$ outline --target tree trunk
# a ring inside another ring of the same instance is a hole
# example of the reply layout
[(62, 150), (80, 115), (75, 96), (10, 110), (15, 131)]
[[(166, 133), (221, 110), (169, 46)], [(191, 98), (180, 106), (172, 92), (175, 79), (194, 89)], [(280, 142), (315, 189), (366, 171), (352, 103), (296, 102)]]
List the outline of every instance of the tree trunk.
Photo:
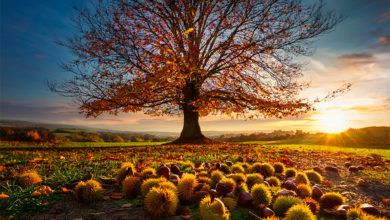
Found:
[(184, 116), (184, 123), (183, 128), (181, 134), (179, 138), (173, 142), (168, 144), (214, 144), (219, 142), (207, 138), (202, 134), (199, 123), (199, 113), (196, 108), (192, 103), (194, 99), (195, 100), (199, 93), (193, 84), (189, 84), (184, 90), (185, 102), (182, 107), (183, 112)]
[(184, 123), (182, 131), (179, 139), (186, 140), (196, 139), (200, 139), (204, 138), (203, 133), (202, 135), (199, 123), (199, 114), (194, 108), (191, 104), (185, 104), (184, 109), (183, 107), (184, 119)]

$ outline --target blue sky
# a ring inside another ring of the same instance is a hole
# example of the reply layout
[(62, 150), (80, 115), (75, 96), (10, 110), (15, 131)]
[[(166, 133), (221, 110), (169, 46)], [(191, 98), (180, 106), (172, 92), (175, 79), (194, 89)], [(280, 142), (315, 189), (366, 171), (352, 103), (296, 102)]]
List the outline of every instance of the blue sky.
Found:
[[(242, 130), (299, 129), (320, 131), (324, 129), (321, 123), (323, 117), (343, 114), (344, 120), (343, 128), (376, 125), (390, 125), (390, 71), (390, 0), (325, 0), (327, 9), (344, 14), (346, 18), (344, 22), (338, 25), (335, 31), (316, 39), (317, 50), (313, 57), (306, 58), (309, 64), (305, 71), (305, 78), (312, 82), (312, 88), (304, 92), (307, 97), (325, 96), (326, 92), (339, 86), (344, 82), (352, 82), (354, 85), (349, 93), (329, 103), (320, 104), (319, 111), (296, 118), (246, 121), (242, 120), (233, 120), (223, 117), (207, 117), (201, 120), (202, 130)], [(71, 19), (73, 5), (83, 5), (86, 1), (26, 0), (3, 0), (1, 4), (1, 15), (0, 114), (0, 118), (15, 119), (87, 125), (97, 127), (105, 126), (114, 129), (126, 130), (161, 131), (165, 130), (180, 131), (182, 126), (182, 119), (178, 117), (153, 118), (142, 114), (122, 114), (118, 116), (105, 116), (95, 119), (85, 119), (78, 112), (77, 106), (71, 100), (52, 93), (47, 89), (46, 81), (70, 78), (70, 74), (61, 69), (60, 64), (73, 58), (68, 50), (56, 44), (54, 39), (70, 36), (73, 30)], [(354, 112), (347, 112), (354, 108)]]

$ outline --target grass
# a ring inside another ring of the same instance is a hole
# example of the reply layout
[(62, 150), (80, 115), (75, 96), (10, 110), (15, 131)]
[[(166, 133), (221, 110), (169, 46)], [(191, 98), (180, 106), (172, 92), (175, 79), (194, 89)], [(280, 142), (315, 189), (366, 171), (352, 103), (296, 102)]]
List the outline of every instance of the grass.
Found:
[[(390, 172), (388, 171), (374, 171), (370, 170), (366, 171), (367, 170), (363, 171), (362, 170), (362, 174), (367, 177), (375, 180), (381, 183), (386, 185), (390, 185)], [(388, 168), (390, 168), (389, 165)]]
[[(148, 146), (161, 145), (169, 142), (68, 142), (70, 143), (66, 143), (56, 146), (59, 148), (86, 148), (107, 147), (122, 147), (143, 146)], [(0, 149), (5, 148), (19, 149), (20, 148), (52, 148), (52, 145), (45, 143), (38, 144), (26, 143), (28, 142), (22, 143), (21, 143), (0, 142)]]
[[(29, 212), (37, 213), (59, 200), (68, 200), (70, 195), (65, 196), (59, 193), (63, 187), (68, 187), (69, 183), (76, 179), (87, 179), (92, 173), (95, 180), (110, 178), (114, 178), (117, 170), (123, 162), (131, 162), (137, 165), (137, 169), (148, 167), (156, 168), (162, 163), (167, 163), (174, 161), (179, 165), (182, 171), (192, 172), (195, 163), (207, 161), (213, 163), (227, 160), (235, 162), (244, 155), (257, 161), (265, 161), (273, 163), (279, 160), (282, 154), (288, 154), (291, 150), (308, 151), (315, 150), (322, 151), (323, 156), (338, 157), (340, 151), (352, 151), (346, 148), (311, 145), (277, 145), (269, 143), (264, 146), (239, 144), (208, 146), (186, 146), (160, 145), (164, 142), (98, 143), (70, 143), (64, 146), (55, 148), (46, 147), (30, 149), (31, 145), (26, 145), (20, 149), (15, 146), (5, 149), (0, 149), (0, 193), (4, 193), (10, 196), (9, 200), (0, 208), (0, 216), (12, 216), (16, 218)], [(26, 170), (34, 170), (44, 179), (42, 184), (52, 188), (55, 193), (34, 197), (30, 195), (39, 187), (33, 186), (24, 189), (18, 185), (17, 177)], [(389, 172), (381, 172), (366, 170), (364, 174), (385, 184), (390, 182)], [(232, 219), (252, 219), (247, 209), (239, 208), (232, 213)], [(369, 155), (373, 153), (372, 149), (356, 149), (352, 153)], [(38, 164), (30, 162), (37, 158), (47, 159), (42, 163)], [(374, 153), (390, 156), (383, 149)], [(333, 152), (329, 153), (322, 150), (329, 150)], [(193, 215), (197, 216), (195, 209)], [(122, 203), (132, 202), (127, 200)], [(274, 195), (277, 189), (273, 190)]]
[(384, 159), (390, 160), (390, 149), (377, 149), (358, 147), (347, 147), (335, 146), (321, 145), (299, 144), (284, 144), (283, 142), (279, 141), (252, 141), (250, 142), (242, 142), (240, 143), (247, 144), (258, 144), (266, 146), (272, 149), (285, 149), (303, 151), (321, 151), (340, 152), (344, 152), (359, 155), (366, 156), (379, 155), (383, 157), (384, 157)]

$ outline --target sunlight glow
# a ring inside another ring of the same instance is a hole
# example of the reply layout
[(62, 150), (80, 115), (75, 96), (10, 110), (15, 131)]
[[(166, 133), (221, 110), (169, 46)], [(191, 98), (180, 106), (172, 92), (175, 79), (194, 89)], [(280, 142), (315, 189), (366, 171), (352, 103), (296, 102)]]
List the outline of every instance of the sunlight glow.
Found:
[(319, 122), (320, 130), (327, 133), (338, 133), (343, 131), (347, 129), (348, 127), (346, 122), (346, 118), (344, 113), (340, 111), (336, 111), (334, 112), (325, 112), (318, 115), (317, 119)]

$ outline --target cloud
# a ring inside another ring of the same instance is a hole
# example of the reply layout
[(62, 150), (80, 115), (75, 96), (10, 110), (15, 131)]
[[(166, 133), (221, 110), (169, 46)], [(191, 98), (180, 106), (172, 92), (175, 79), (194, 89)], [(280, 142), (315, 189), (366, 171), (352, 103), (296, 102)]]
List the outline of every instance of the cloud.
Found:
[(385, 12), (381, 14), (377, 17), (379, 22), (381, 23), (386, 21), (390, 20), (390, 11), (386, 11), (388, 12)]
[(359, 66), (368, 64), (372, 64), (376, 62), (377, 60), (375, 56), (371, 53), (366, 52), (363, 52), (359, 53), (355, 53), (345, 54), (338, 57), (339, 60), (343, 62), (344, 65), (349, 66)]
[(339, 59), (347, 60), (356, 59), (372, 59), (374, 57), (373, 54), (364, 52), (360, 53), (357, 53), (345, 54), (341, 56), (339, 56)]
[(376, 27), (378, 28), (367, 31), (368, 36), (371, 37), (378, 38), (376, 37), (382, 36), (385, 32), (383, 28), (381, 27)]
[(390, 46), (390, 35), (386, 35), (388, 36), (383, 36), (379, 37), (376, 41), (376, 44), (379, 46), (386, 46), (386, 47)]

